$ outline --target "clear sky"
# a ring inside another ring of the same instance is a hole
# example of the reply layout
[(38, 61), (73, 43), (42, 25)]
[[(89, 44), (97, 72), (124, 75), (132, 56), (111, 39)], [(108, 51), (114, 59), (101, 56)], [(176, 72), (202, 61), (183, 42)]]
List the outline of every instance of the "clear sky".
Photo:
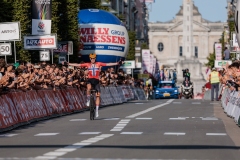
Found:
[[(148, 5), (149, 10), (149, 20), (150, 22), (154, 22), (158, 21), (165, 22), (173, 19), (180, 9), (180, 7), (182, 4), (183, 0), (155, 0), (155, 3), (152, 4), (152, 6)], [(199, 11), (202, 15), (203, 18), (212, 21), (219, 21), (226, 22), (227, 18), (227, 9), (224, 7), (227, 7), (227, 0), (194, 0), (194, 4), (198, 7)]]

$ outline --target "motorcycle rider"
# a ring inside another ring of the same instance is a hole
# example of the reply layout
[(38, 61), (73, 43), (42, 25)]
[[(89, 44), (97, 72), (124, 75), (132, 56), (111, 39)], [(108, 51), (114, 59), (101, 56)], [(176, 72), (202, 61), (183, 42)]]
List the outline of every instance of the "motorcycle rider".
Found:
[[(193, 85), (191, 81), (189, 81), (188, 77), (185, 77), (185, 79), (182, 84), (184, 87), (188, 87), (192, 86), (192, 89), (191, 90), (193, 96)], [(181, 89), (183, 94), (183, 87)]]

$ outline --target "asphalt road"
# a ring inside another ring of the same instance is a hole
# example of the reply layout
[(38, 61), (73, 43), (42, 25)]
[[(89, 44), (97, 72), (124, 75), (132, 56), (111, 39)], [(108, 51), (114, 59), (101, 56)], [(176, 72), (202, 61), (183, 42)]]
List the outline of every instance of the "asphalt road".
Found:
[(84, 112), (52, 119), (31, 124), (0, 135), (0, 160), (5, 159), (41, 159), (45, 160), (49, 159), (74, 160), (115, 160), (144, 159), (148, 160), (163, 159), (184, 159), (188, 160), (193, 159), (200, 160), (204, 159), (215, 160), (240, 160), (240, 128), (234, 124), (233, 120), (224, 114), (219, 102), (212, 103), (211, 101), (195, 100), (154, 100), (152, 101), (136, 101), (119, 105), (101, 108), (99, 112), (99, 118), (93, 121), (89, 121), (89, 112)]

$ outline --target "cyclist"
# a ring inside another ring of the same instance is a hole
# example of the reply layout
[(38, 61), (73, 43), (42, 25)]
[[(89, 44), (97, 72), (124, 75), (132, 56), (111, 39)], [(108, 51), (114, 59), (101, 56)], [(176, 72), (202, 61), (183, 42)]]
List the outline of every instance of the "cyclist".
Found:
[(96, 55), (95, 53), (91, 53), (89, 56), (91, 62), (89, 63), (78, 64), (76, 63), (68, 63), (69, 66), (82, 67), (87, 67), (89, 72), (88, 73), (87, 90), (87, 106), (89, 106), (90, 102), (90, 91), (92, 87), (97, 91), (96, 94), (96, 112), (95, 117), (97, 117), (99, 116), (98, 111), (100, 103), (100, 87), (99, 83), (100, 75), (100, 67), (105, 66), (113, 66), (121, 64), (122, 62), (120, 61), (116, 63), (108, 63), (96, 62)]

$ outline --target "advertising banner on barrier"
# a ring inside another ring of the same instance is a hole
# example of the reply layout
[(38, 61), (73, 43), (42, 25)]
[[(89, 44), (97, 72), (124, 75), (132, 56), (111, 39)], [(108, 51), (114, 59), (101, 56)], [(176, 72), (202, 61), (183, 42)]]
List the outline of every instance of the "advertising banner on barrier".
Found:
[(32, 3), (32, 35), (42, 35), (51, 34), (51, 13), (52, 9), (51, 4), (52, 4), (52, 0), (33, 0)]
[(0, 42), (5, 41), (20, 41), (21, 37), (20, 32), (21, 34), (20, 29), (20, 22), (3, 22), (5, 23), (0, 23)]
[(24, 49), (28, 50), (32, 50), (47, 49), (53, 49), (57, 48), (57, 43), (56, 39), (57, 39), (56, 35), (45, 35), (41, 36), (24, 36)]

